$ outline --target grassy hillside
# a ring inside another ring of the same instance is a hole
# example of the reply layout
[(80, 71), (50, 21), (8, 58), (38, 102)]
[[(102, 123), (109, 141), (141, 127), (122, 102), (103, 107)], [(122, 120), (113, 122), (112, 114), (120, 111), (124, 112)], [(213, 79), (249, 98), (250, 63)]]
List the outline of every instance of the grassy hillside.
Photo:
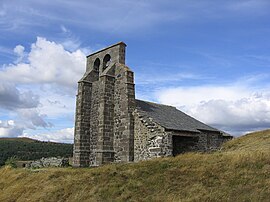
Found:
[[(116, 164), (108, 165), (96, 168), (74, 169), (70, 168), (33, 170), (13, 169), (5, 167), (0, 170), (0, 201), (109, 201), (269, 201), (270, 191), (270, 152), (269, 141), (270, 131), (265, 131), (260, 134), (254, 133), (225, 144), (223, 150), (215, 153), (207, 154), (191, 153), (180, 155), (174, 158), (161, 158), (138, 163), (124, 164)], [(256, 143), (256, 149), (252, 147), (252, 142)], [(259, 141), (264, 136), (264, 141)], [(244, 145), (249, 143), (249, 147)]]
[(0, 166), (4, 164), (7, 159), (14, 156), (21, 160), (32, 160), (39, 159), (43, 157), (63, 156), (64, 157), (72, 156), (72, 144), (66, 144), (47, 142), (43, 142), (35, 140), (28, 138), (0, 138)]
[(270, 150), (270, 129), (268, 130), (260, 131), (248, 134), (244, 136), (237, 138), (236, 138), (231, 141), (230, 141), (223, 145), (223, 150), (226, 151), (235, 151), (235, 150), (239, 151), (239, 150), (243, 151), (266, 150)]

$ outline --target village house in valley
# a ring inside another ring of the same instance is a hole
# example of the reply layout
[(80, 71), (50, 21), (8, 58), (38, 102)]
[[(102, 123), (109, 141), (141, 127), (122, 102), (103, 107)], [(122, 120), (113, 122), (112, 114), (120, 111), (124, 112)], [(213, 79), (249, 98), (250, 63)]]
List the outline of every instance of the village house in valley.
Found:
[(232, 137), (218, 130), (199, 121), (180, 111), (174, 107), (150, 102), (136, 99), (135, 94), (134, 73), (125, 63), (125, 55), (126, 43), (120, 42), (87, 56), (86, 72), (78, 83), (78, 91), (76, 105), (76, 117), (75, 124), (73, 166), (78, 167), (98, 166), (104, 164), (114, 162), (130, 162), (144, 160), (164, 156), (174, 156), (184, 152), (193, 151), (208, 151), (218, 149), (222, 143)]

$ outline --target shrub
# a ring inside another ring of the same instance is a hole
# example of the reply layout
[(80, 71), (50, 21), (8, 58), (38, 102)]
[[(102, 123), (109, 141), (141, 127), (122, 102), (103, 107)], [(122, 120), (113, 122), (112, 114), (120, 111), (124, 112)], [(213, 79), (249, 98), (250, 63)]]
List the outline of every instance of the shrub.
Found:
[(5, 161), (5, 165), (7, 166), (11, 166), (13, 168), (17, 168), (16, 161), (19, 159), (15, 156), (9, 158)]

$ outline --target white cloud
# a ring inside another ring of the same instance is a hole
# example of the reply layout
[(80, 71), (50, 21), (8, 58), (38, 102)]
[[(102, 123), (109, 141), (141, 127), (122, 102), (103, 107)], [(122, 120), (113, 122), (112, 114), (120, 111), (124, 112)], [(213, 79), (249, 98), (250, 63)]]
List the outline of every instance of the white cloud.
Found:
[(54, 84), (66, 87), (71, 87), (75, 88), (77, 82), (83, 74), (85, 69), (85, 61), (86, 63), (85, 55), (79, 50), (73, 52), (69, 52), (64, 49), (62, 45), (49, 41), (44, 38), (38, 37), (36, 43), (32, 44), (31, 49), (27, 56), (28, 63), (21, 63), (14, 65), (9, 65), (4, 67), (2, 71), (0, 71), (0, 80), (3, 81), (22, 83), (50, 84)]
[(17, 137), (23, 134), (25, 130), (31, 129), (32, 130), (36, 130), (38, 126), (40, 128), (50, 128), (53, 126), (50, 122), (46, 121), (47, 116), (45, 114), (41, 114), (36, 108), (33, 108), (29, 109), (18, 109), (14, 112), (18, 114), (17, 115), (14, 120), (0, 120), (0, 137)]
[(240, 86), (200, 86), (202, 87), (175, 88), (165, 89), (156, 93), (157, 99), (162, 103), (175, 106), (192, 116), (206, 123), (236, 135), (244, 134), (245, 132), (250, 131), (259, 130), (265, 128), (269, 128), (270, 122), (270, 92), (265, 89), (256, 90), (249, 86)]
[[(81, 42), (78, 37), (73, 34), (68, 28), (63, 25), (61, 25), (60, 28), (62, 32), (62, 39), (58, 40), (59, 42), (66, 50), (70, 51), (74, 51), (79, 49), (79, 47), (81, 51)], [(89, 53), (90, 52), (86, 53), (89, 54)]]
[(24, 126), (31, 129), (36, 129), (36, 127), (40, 127), (47, 128), (51, 127), (54, 125), (52, 123), (48, 122), (45, 120), (47, 116), (46, 114), (42, 114), (37, 110), (39, 109), (18, 109), (17, 111), (19, 119), (21, 124), (23, 123)]
[(195, 87), (186, 87), (166, 88), (162, 89), (164, 90), (159, 90), (156, 94), (157, 99), (162, 103), (165, 103), (176, 106), (189, 106), (200, 103), (201, 102), (208, 101), (213, 99), (218, 100), (218, 99), (227, 100), (227, 101), (240, 99), (249, 95), (250, 93), (246, 88), (238, 86), (197, 86)]
[[(82, 51), (78, 50), (71, 52), (68, 51), (60, 44), (38, 37), (36, 42), (32, 45), (29, 53), (26, 53), (24, 47), (19, 45), (14, 48), (14, 52), (22, 59), (17, 63), (8, 65), (4, 65), (0, 72), (0, 108), (7, 111), (7, 115), (2, 115), (2, 119), (7, 119), (1, 121), (0, 128), (1, 136), (14, 137), (32, 133), (38, 140), (39, 134), (44, 140), (57, 141), (61, 141), (61, 137), (65, 141), (71, 141), (73, 134), (69, 129), (57, 131), (56, 137), (53, 136), (55, 128), (66, 126), (73, 122), (75, 103), (75, 95), (77, 86), (77, 82), (82, 76), (85, 70), (85, 55)], [(10, 118), (8, 113), (12, 112), (14, 120), (13, 122), (8, 121)], [(40, 131), (49, 130), (53, 131), (49, 134)], [(23, 56), (26, 59), (22, 60)]]
[(6, 83), (6, 82), (2, 80), (0, 83), (0, 107), (6, 109), (15, 110), (13, 109), (26, 108), (34, 108), (38, 106), (39, 104), (39, 96), (35, 94), (31, 91), (22, 91), (17, 88), (16, 87), (14, 84), (10, 83)]
[(76, 91), (72, 89), (71, 91), (65, 91), (60, 87), (56, 87), (57, 89), (54, 88), (54, 86), (45, 86), (47, 87), (43, 87), (42, 90), (37, 90), (40, 97), (40, 102), (41, 104), (38, 109), (40, 113), (45, 114), (47, 115), (49, 119), (57, 119), (61, 120), (70, 121), (68, 117), (72, 117), (72, 123), (75, 111), (75, 99)]
[(14, 62), (17, 63), (18, 63), (22, 61), (25, 55), (24, 51), (25, 49), (23, 46), (19, 45), (18, 45), (13, 49), (15, 50), (13, 50), (16, 55), (17, 53), (18, 59)]
[(60, 27), (63, 33), (68, 33), (70, 31), (63, 25), (60, 26)]
[(73, 137), (74, 129), (75, 128), (63, 128), (65, 129), (56, 130), (58, 131), (53, 131), (45, 133), (35, 134), (29, 134), (25, 133), (19, 137), (27, 137), (40, 140), (41, 141), (61, 142), (69, 143), (73, 143), (74, 135)]
[(0, 119), (0, 137), (17, 137), (23, 133), (24, 127), (15, 124), (14, 120), (2, 121)]

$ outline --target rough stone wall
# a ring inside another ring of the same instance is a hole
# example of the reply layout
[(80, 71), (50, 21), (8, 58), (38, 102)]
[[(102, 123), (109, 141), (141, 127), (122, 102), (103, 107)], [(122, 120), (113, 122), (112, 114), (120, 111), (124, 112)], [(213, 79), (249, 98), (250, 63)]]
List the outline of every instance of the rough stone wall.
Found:
[(194, 141), (192, 145), (188, 148), (188, 151), (201, 151), (199, 152), (211, 151), (219, 149), (224, 140), (223, 136), (218, 132), (205, 131), (199, 132), (171, 131), (166, 130), (161, 126), (153, 121), (150, 117), (145, 117), (141, 115), (136, 109), (134, 115), (135, 122), (134, 129), (134, 161), (146, 160), (157, 157), (173, 156), (174, 147), (173, 142), (173, 136), (181, 137), (185, 137), (196, 138), (197, 141)]
[(115, 88), (115, 101), (114, 105), (115, 109), (114, 126), (114, 137), (115, 162), (128, 162), (134, 160), (134, 123), (133, 112), (135, 108), (135, 99), (134, 78), (133, 72), (126, 67), (120, 64), (117, 64), (115, 72), (116, 77)]
[(69, 166), (69, 162), (68, 158), (52, 157), (48, 157), (50, 158), (41, 158), (40, 160), (36, 160), (31, 162), (26, 163), (25, 166), (27, 168), (32, 168), (32, 169), (48, 167), (65, 167)]
[(96, 166), (116, 161), (124, 162), (133, 161), (134, 157), (134, 124), (132, 112), (135, 110), (135, 98), (133, 72), (124, 64), (125, 60), (125, 43), (120, 43), (106, 48), (87, 57), (87, 64), (86, 73), (80, 81), (78, 86), (78, 90), (76, 110), (76, 117), (74, 141), (74, 167), (87, 166)]
[(115, 161), (114, 160), (114, 152), (113, 143), (114, 133), (113, 127), (114, 123), (113, 118), (114, 120), (114, 82), (115, 80), (113, 76), (107, 75), (102, 75), (100, 78), (101, 83), (100, 90), (99, 94), (100, 94), (98, 114), (99, 112), (98, 123), (99, 121), (98, 128), (97, 147), (95, 153), (96, 151), (96, 165), (100, 165)]
[(74, 140), (73, 159), (73, 166), (76, 167), (84, 167), (89, 166), (90, 143), (90, 134), (89, 127), (90, 129), (91, 105), (91, 97), (92, 83), (86, 81), (82, 81), (78, 83), (78, 91), (76, 103), (75, 132)]
[(171, 131), (169, 132), (168, 132), (171, 137), (174, 136), (196, 137), (198, 137), (198, 141), (194, 143), (197, 143), (189, 149), (191, 150), (189, 151), (197, 151), (201, 152), (212, 151), (219, 149), (221, 145), (224, 141), (224, 139), (221, 133), (212, 131), (202, 131), (199, 133), (184, 132), (178, 131)]
[(97, 150), (98, 130), (99, 121), (99, 109), (98, 111), (99, 106), (100, 94), (99, 95), (100, 89), (100, 81), (95, 81), (97, 82), (93, 82), (92, 87), (92, 92), (91, 109), (92, 109), (91, 112), (90, 129), (90, 162), (89, 166), (97, 166), (96, 161), (96, 155), (95, 151)]
[(135, 110), (134, 115), (135, 124), (134, 125), (134, 161), (146, 160), (149, 159), (157, 157), (167, 156), (171, 156), (172, 154), (172, 145), (171, 136), (167, 133), (163, 127), (153, 121), (151, 118), (142, 116), (139, 114), (137, 110)]
[(202, 151), (213, 151), (219, 149), (222, 143), (224, 138), (223, 138), (221, 133), (215, 132), (206, 131), (202, 131), (202, 133), (200, 135), (200, 145), (199, 150)]
[(116, 63), (125, 64), (125, 49), (126, 45), (125, 44), (120, 42), (119, 44), (113, 45), (99, 51), (89, 55), (88, 57), (87, 55), (87, 63), (86, 72), (88, 72), (92, 70), (93, 69), (93, 65), (96, 59), (99, 58), (101, 62), (99, 70), (100, 74), (102, 72), (103, 64), (103, 59), (108, 53), (111, 57), (111, 63), (116, 64)]

